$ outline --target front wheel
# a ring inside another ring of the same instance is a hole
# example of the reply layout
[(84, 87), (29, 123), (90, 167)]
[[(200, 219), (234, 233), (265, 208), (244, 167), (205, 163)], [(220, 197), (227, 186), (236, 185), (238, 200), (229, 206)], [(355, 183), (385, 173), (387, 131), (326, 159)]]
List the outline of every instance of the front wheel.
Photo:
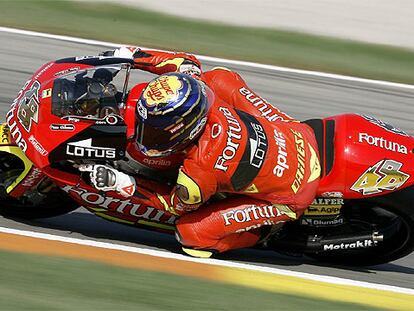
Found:
[(17, 198), (9, 196), (6, 191), (8, 185), (22, 173), (24, 166), (21, 160), (16, 156), (11, 153), (5, 152), (0, 152), (0, 215), (7, 217), (26, 219), (31, 219), (52, 217), (68, 213), (78, 208), (80, 206), (55, 185), (46, 178), (43, 182), (34, 189), (29, 190), (23, 195)]
[(32, 201), (30, 196), (27, 197), (13, 198), (9, 196), (0, 195), (1, 199), (0, 208), (0, 215), (7, 217), (25, 219), (29, 220), (30, 219), (54, 217), (68, 213), (78, 208), (80, 206), (67, 196), (64, 192), (59, 189), (55, 189), (53, 193), (49, 193)]

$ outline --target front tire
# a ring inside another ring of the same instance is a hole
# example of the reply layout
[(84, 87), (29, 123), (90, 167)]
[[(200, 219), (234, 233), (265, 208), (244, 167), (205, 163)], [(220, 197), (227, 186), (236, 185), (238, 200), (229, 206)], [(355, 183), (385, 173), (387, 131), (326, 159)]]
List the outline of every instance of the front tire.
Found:
[(0, 205), (0, 215), (11, 218), (17, 218), (29, 220), (39, 218), (48, 218), (66, 214), (78, 208), (80, 206), (64, 193), (64, 192), (57, 188), (54, 193), (50, 193), (39, 202), (34, 203), (29, 201), (30, 200), (20, 198), (16, 199), (9, 196), (7, 197), (2, 197)]
[(0, 215), (12, 218), (31, 219), (52, 217), (68, 213), (78, 208), (80, 206), (55, 185), (46, 178), (42, 183), (42, 185), (47, 191), (40, 192), (39, 186), (35, 189), (30, 190), (20, 197), (16, 198), (9, 196), (6, 191), (8, 185), (20, 175), (24, 168), (23, 162), (16, 156), (11, 153), (5, 152), (0, 152)]

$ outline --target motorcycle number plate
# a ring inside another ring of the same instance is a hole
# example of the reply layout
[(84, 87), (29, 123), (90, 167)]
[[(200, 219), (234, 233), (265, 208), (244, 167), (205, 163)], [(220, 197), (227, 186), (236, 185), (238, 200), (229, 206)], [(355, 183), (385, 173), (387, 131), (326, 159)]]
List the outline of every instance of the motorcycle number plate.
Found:
[(370, 195), (382, 192), (386, 190), (392, 191), (402, 186), (411, 176), (400, 170), (402, 166), (402, 163), (392, 160), (381, 160), (374, 165), (368, 168), (357, 180), (350, 189), (354, 191), (362, 193), (364, 195)]

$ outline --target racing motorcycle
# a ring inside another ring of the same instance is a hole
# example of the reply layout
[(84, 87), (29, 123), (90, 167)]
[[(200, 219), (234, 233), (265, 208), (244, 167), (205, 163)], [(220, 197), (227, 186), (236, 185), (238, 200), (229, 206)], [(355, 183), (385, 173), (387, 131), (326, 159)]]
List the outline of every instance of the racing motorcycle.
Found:
[[(135, 111), (142, 88), (139, 84), (129, 89), (132, 63), (130, 59), (70, 58), (46, 64), (34, 74), (19, 93), (6, 116), (6, 123), (0, 126), (0, 212), (3, 216), (30, 219), (62, 215), (83, 206), (96, 215), (120, 223), (165, 232), (173, 233), (176, 216), (154, 207), (150, 198), (156, 193), (170, 192), (169, 177), (157, 176), (166, 186), (154, 181), (154, 174), (145, 174), (145, 170), (131, 165), (126, 144), (133, 137), (135, 129)], [(398, 259), (412, 252), (414, 248), (414, 137), (374, 117), (354, 114), (347, 114), (304, 121), (312, 128), (317, 139), (322, 170), (320, 185), (315, 199), (299, 219), (282, 225), (262, 247), (287, 254), (306, 255), (322, 261), (350, 265), (370, 265), (383, 263)], [(138, 195), (128, 199), (115, 192), (98, 192), (79, 172), (76, 166), (93, 162), (108, 164), (145, 179), (138, 188)], [(83, 98), (82, 102), (93, 108), (94, 113), (85, 110), (79, 102), (79, 85), (88, 89), (90, 98)]]

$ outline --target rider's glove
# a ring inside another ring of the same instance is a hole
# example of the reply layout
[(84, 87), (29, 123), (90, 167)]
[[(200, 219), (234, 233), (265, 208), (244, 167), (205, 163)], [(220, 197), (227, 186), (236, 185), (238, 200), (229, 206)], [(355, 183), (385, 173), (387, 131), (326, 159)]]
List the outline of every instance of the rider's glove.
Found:
[(82, 172), (90, 172), (90, 178), (93, 185), (96, 189), (103, 191), (115, 191), (119, 192), (122, 196), (126, 197), (130, 197), (134, 194), (136, 187), (136, 183), (134, 178), (111, 167), (106, 165), (98, 165), (80, 165), (78, 169)]
[(114, 50), (108, 51), (101, 53), (102, 56), (110, 56), (124, 58), (129, 58), (133, 59), (134, 57), (134, 53), (135, 53), (141, 49), (137, 47), (130, 47), (124, 46)]
[(201, 74), (201, 70), (197, 65), (188, 63), (188, 64), (183, 63), (179, 68), (178, 71), (185, 74), (195, 77), (199, 77)]

